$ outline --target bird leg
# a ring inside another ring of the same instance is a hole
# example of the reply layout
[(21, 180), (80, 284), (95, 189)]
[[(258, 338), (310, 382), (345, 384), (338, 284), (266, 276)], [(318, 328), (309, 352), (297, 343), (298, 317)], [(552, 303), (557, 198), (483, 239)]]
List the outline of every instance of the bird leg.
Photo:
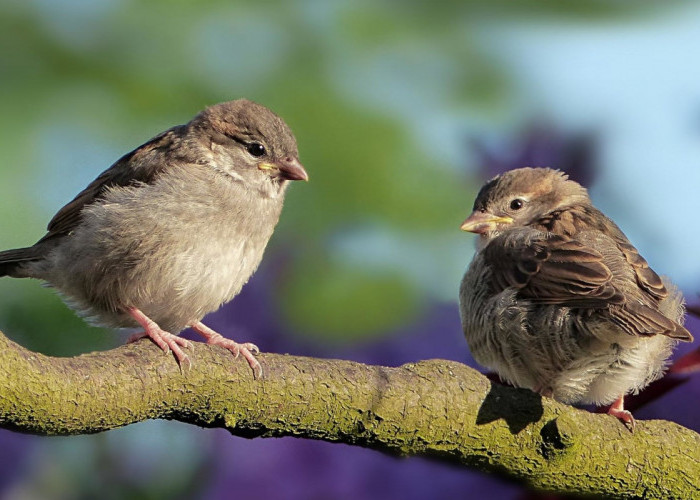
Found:
[(624, 395), (622, 395), (611, 405), (607, 412), (608, 414), (616, 417), (629, 427), (630, 431), (633, 432), (636, 424), (635, 420), (632, 415), (630, 411), (624, 409)]
[(166, 353), (172, 351), (180, 366), (191, 367), (191, 362), (187, 354), (182, 351), (181, 347), (190, 348), (192, 344), (187, 340), (171, 333), (165, 331), (160, 328), (157, 323), (144, 314), (142, 311), (135, 307), (127, 308), (127, 313), (144, 328), (144, 332), (130, 336), (127, 342), (133, 342), (139, 338), (148, 337)]
[(254, 344), (250, 343), (238, 343), (230, 339), (223, 337), (222, 335), (208, 327), (201, 322), (197, 322), (190, 325), (192, 329), (205, 338), (207, 344), (220, 346), (232, 352), (236, 358), (240, 354), (245, 358), (253, 371), (254, 378), (258, 378), (262, 377), (262, 366), (254, 356), (260, 352), (258, 347)]
[(537, 393), (544, 397), (551, 398), (553, 398), (553, 389), (543, 383), (540, 383), (535, 386), (532, 390)]

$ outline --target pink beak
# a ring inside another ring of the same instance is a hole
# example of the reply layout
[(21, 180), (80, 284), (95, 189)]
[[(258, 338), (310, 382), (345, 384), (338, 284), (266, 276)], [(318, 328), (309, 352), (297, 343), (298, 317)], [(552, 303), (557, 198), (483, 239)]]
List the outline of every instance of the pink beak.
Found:
[(297, 158), (288, 157), (276, 163), (281, 177), (288, 180), (299, 180), (308, 181), (310, 177)]

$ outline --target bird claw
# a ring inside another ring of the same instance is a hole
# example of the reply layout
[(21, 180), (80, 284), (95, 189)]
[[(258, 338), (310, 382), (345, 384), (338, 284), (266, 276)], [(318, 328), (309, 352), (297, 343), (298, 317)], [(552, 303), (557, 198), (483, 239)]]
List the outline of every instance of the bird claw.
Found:
[(182, 348), (190, 349), (192, 345), (189, 341), (171, 333), (160, 330), (156, 339), (154, 336), (148, 335), (163, 351), (166, 356), (172, 352), (181, 368), (191, 369), (191, 361), (186, 353), (183, 352)]
[(629, 410), (625, 410), (623, 405), (624, 401), (624, 397), (619, 397), (610, 407), (607, 412), (608, 414), (613, 416), (621, 420), (630, 431), (630, 432), (634, 432), (636, 426), (636, 422), (632, 414)]
[(255, 359), (254, 354), (259, 354), (259, 349), (255, 344), (249, 343), (238, 343), (230, 339), (220, 336), (220, 338), (207, 339), (206, 343), (212, 345), (218, 345), (228, 350), (234, 354), (234, 358), (236, 358), (240, 355), (246, 360), (253, 371), (254, 378), (258, 379), (262, 377), (263, 370), (261, 365), (257, 359)]
[(128, 312), (144, 329), (144, 331), (132, 335), (127, 339), (127, 343), (132, 343), (144, 337), (149, 337), (167, 356), (171, 351), (176, 359), (182, 371), (187, 371), (191, 369), (192, 363), (187, 354), (183, 352), (181, 348), (191, 349), (192, 345), (188, 340), (163, 330), (153, 321), (138, 309), (132, 308)]
[(551, 398), (553, 398), (553, 389), (550, 387), (543, 384), (537, 384), (532, 390), (537, 393), (544, 397)]
[[(183, 352), (182, 348), (188, 349), (192, 347), (191, 342), (183, 338), (163, 330), (152, 320), (137, 308), (130, 308), (127, 312), (143, 327), (144, 331), (130, 336), (126, 342), (130, 343), (147, 336), (167, 355), (172, 351), (182, 371), (188, 371), (192, 365), (188, 355)], [(260, 352), (259, 348), (253, 343), (238, 343), (221, 335), (200, 322), (190, 325), (193, 329), (205, 338), (207, 344), (221, 346), (233, 353), (235, 359), (240, 355), (245, 358), (252, 370), (255, 379), (261, 378), (263, 374), (262, 366), (254, 356)]]
[(614, 416), (623, 422), (630, 432), (634, 432), (636, 426), (636, 422), (630, 411), (626, 410), (615, 410), (611, 408), (608, 412), (608, 414)]
[(230, 351), (236, 359), (240, 354), (244, 357), (253, 371), (253, 375), (255, 379), (261, 378), (263, 374), (262, 366), (259, 361), (253, 356), (260, 353), (259, 349), (255, 344), (249, 343), (238, 343), (230, 339), (224, 337), (220, 334), (200, 322), (190, 325), (195, 331), (204, 337), (207, 344), (220, 346)]

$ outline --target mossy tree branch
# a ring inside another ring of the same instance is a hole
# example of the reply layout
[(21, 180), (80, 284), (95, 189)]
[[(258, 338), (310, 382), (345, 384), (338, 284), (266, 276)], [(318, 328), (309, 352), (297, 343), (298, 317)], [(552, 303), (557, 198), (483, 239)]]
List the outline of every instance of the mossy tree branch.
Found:
[(248, 437), (293, 436), (348, 443), (402, 455), (425, 455), (508, 476), (542, 490), (609, 496), (615, 498), (700, 498), (700, 434), (665, 421), (639, 421), (633, 435), (614, 417), (578, 410), (532, 393), (494, 384), (477, 372), (461, 364), (442, 360), (433, 360), (392, 368), (351, 362), (269, 354), (259, 356), (266, 375), (260, 380), (253, 380), (248, 364), (222, 349), (196, 343), (192, 351), (193, 368), (182, 374), (172, 356), (166, 356), (147, 340), (108, 351), (67, 358), (53, 358), (30, 352), (0, 334), (0, 427), (42, 435), (65, 435), (94, 433), (154, 418), (172, 419), (201, 426), (226, 428), (234, 435)]

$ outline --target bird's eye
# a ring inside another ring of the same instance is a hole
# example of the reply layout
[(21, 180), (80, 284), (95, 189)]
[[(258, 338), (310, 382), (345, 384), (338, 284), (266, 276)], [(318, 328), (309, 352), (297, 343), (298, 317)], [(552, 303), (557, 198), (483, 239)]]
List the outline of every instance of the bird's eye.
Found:
[(510, 204), (510, 208), (513, 210), (518, 210), (522, 208), (525, 202), (521, 199), (517, 198), (512, 200)]
[(262, 144), (258, 143), (250, 143), (245, 146), (248, 152), (248, 153), (255, 157), (259, 157), (263, 156), (266, 152), (265, 148)]

